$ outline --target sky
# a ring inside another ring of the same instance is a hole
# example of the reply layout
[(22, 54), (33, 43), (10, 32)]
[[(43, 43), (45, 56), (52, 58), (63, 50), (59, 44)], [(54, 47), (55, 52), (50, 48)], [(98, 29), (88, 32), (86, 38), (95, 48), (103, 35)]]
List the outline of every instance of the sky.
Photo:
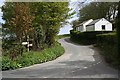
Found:
[[(0, 9), (0, 23), (4, 23), (4, 21), (2, 19), (2, 13), (1, 8)], [(1, 7), (2, 7), (4, 0), (0, 0), (0, 7)]]
[[(75, 20), (78, 20), (80, 18), (77, 16), (79, 12), (79, 8), (80, 9), (82, 5), (83, 5), (85, 4), (81, 4), (80, 1), (80, 0), (71, 0), (69, 7), (69, 8), (73, 8), (72, 9), (69, 13), (75, 11), (77, 13), (71, 17), (74, 17), (68, 20), (70, 23)], [(57, 35), (68, 34), (69, 34), (71, 29), (72, 29), (72, 25), (68, 24), (66, 25), (63, 26), (65, 27), (60, 28), (59, 34)], [(91, 1), (92, 0), (87, 0), (86, 1), (87, 3)], [(81, 1), (85, 1), (85, 0), (81, 0)]]
[[(69, 32), (72, 28), (72, 25), (68, 24), (66, 25), (65, 25), (61, 28), (60, 29), (59, 34), (57, 35), (65, 34), (69, 34)], [(70, 13), (74, 11), (78, 13), (78, 4), (75, 2), (79, 0), (72, 0), (72, 2), (70, 2), (69, 8), (72, 8), (74, 10), (70, 11)], [(77, 14), (73, 15), (73, 18), (69, 19), (68, 20), (69, 22), (73, 22), (71, 21), (78, 19)], [(0, 23), (4, 23), (4, 21), (2, 19), (2, 12), (0, 8)], [(0, 0), (0, 7), (2, 7), (2, 5), (3, 5), (5, 0)]]
[[(78, 7), (78, 3), (76, 3), (77, 0), (73, 2), (70, 2), (69, 8), (73, 8), (72, 9), (69, 13), (74, 12), (75, 10), (76, 14), (73, 15), (71, 19), (68, 19), (68, 22), (72, 23), (71, 22), (78, 19), (79, 17), (78, 18), (77, 14), (79, 11)], [(72, 29), (72, 25), (68, 24), (66, 25), (65, 25), (61, 28), (60, 29), (58, 36), (59, 35), (66, 34), (70, 34), (70, 30)]]

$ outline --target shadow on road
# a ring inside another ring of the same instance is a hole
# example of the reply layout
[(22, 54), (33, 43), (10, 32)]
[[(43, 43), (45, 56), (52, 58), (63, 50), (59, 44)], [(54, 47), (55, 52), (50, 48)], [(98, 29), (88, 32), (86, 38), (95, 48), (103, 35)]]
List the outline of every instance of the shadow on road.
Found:
[(72, 41), (71, 41), (69, 37), (65, 38), (64, 41), (65, 41), (72, 44), (76, 45), (85, 46), (91, 46), (89, 45), (85, 45), (76, 43)]
[(79, 66), (79, 68), (81, 64), (82, 65), (86, 66), (92, 64), (94, 62), (82, 60), (77, 60), (75, 61), (70, 61), (58, 62), (61, 64), (65, 64), (67, 66)]

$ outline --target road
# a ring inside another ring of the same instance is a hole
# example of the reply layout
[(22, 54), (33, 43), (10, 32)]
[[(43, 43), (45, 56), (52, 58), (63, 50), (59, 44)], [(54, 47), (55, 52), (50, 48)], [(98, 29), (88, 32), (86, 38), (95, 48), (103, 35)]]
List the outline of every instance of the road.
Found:
[(3, 71), (2, 73), (2, 77), (5, 78), (117, 78), (118, 76), (118, 71), (108, 66), (101, 57), (98, 53), (98, 51), (94, 49), (92, 45), (86, 45), (88, 46), (80, 45), (76, 44), (70, 41), (69, 38), (66, 38), (58, 40), (65, 49), (65, 53), (61, 56), (55, 60), (40, 64), (38, 64), (31, 66), (15, 70), (7, 71)]

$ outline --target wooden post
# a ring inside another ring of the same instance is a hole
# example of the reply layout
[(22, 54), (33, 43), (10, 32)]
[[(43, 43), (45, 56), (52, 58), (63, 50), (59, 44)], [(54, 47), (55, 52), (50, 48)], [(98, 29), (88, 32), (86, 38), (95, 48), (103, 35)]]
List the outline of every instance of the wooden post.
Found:
[(27, 35), (27, 43), (28, 41), (27, 47), (28, 53), (29, 51), (29, 35)]

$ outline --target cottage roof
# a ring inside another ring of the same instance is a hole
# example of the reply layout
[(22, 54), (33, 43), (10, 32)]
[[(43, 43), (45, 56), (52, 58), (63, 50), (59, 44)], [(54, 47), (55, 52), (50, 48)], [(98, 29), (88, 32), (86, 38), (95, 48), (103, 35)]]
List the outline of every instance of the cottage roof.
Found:
[(80, 26), (87, 22), (89, 20), (85, 21), (80, 24)]
[(97, 20), (93, 20), (92, 22), (87, 25), (88, 26), (89, 25), (93, 25), (100, 20), (102, 19), (95, 19)]
[(90, 20), (86, 20), (88, 21), (85, 21), (76, 26), (77, 28), (77, 26), (81, 26)]
[(77, 25), (75, 26), (77, 27), (82, 26), (86, 21), (85, 21), (81, 23)]

